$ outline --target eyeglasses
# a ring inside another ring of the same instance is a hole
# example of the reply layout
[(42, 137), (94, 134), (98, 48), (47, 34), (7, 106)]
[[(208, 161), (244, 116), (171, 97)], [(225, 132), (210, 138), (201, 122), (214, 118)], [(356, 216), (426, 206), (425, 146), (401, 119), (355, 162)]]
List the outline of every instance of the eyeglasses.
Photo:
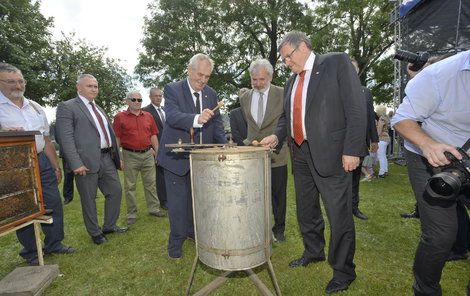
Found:
[(134, 102), (138, 101), (136, 102), (142, 102), (142, 99), (140, 98), (128, 98), (130, 101)]
[(17, 84), (17, 83), (21, 85), (26, 85), (27, 81), (23, 79), (19, 80), (0, 80), (2, 82), (3, 82), (8, 85), (12, 86)]
[(286, 55), (283, 59), (282, 57), (282, 62), (285, 63), (286, 63), (286, 60), (289, 59), (290, 61), (293, 54), (298, 48), (298, 46), (294, 48), (290, 53), (291, 54)]

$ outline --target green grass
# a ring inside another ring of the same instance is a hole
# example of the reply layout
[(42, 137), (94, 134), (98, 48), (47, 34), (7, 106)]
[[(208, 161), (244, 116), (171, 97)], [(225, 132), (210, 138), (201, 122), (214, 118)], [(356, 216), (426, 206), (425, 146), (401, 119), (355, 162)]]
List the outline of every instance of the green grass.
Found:
[[(142, 187), (138, 186), (138, 193), (140, 216), (128, 233), (108, 235), (109, 243), (99, 246), (94, 245), (83, 226), (79, 198), (76, 194), (73, 202), (65, 207), (65, 243), (78, 249), (77, 253), (70, 255), (56, 255), (45, 257), (46, 264), (58, 264), (61, 274), (43, 294), (48, 295), (184, 295), (195, 254), (195, 244), (188, 241), (184, 243), (184, 256), (182, 260), (172, 261), (167, 258), (166, 248), (169, 230), (168, 219), (146, 215)], [(361, 184), (361, 210), (369, 216), (369, 221), (356, 220), (357, 241), (355, 259), (358, 278), (343, 295), (412, 295), (412, 266), (414, 254), (419, 237), (419, 221), (414, 219), (401, 219), (399, 213), (410, 211), (414, 206), (414, 200), (406, 172), (406, 168), (391, 164), (389, 177)], [(283, 295), (323, 295), (326, 284), (332, 276), (332, 270), (326, 262), (293, 269), (287, 266), (290, 261), (302, 254), (303, 246), (296, 219), (293, 177), (289, 176), (286, 242), (273, 245), (272, 261), (279, 285)], [(446, 263), (441, 282), (444, 295), (463, 296), (470, 277), (470, 260)], [(0, 279), (19, 266), (25, 266), (18, 253), (20, 246), (14, 233), (0, 238)], [(242, 272), (236, 274), (211, 295), (259, 295), (251, 281)], [(193, 284), (192, 293), (198, 291), (221, 273), (199, 263)], [(266, 268), (260, 267), (254, 270), (269, 289), (274, 291)], [(125, 205), (124, 198), (119, 225), (125, 225)], [(103, 198), (100, 194), (97, 201), (102, 221)]]

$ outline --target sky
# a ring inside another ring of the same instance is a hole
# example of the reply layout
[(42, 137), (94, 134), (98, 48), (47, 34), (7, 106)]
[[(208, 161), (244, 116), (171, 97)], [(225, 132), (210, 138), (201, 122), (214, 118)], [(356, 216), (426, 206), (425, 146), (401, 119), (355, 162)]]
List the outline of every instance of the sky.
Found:
[[(148, 13), (147, 6), (152, 0), (117, 1), (115, 0), (40, 0), (41, 13), (46, 17), (53, 17), (54, 21), (54, 27), (52, 31), (54, 38), (60, 39), (63, 31), (67, 36), (70, 32), (75, 32), (77, 38), (85, 39), (87, 43), (96, 47), (107, 47), (107, 57), (121, 60), (118, 63), (127, 70), (129, 75), (133, 75), (133, 70), (137, 63), (138, 54), (141, 49), (140, 41), (143, 37), (143, 31), (144, 17)], [(148, 98), (148, 90), (142, 87), (138, 87), (144, 99), (143, 106), (147, 105), (150, 101)], [(47, 107), (46, 112), (49, 122), (55, 118), (55, 108)]]

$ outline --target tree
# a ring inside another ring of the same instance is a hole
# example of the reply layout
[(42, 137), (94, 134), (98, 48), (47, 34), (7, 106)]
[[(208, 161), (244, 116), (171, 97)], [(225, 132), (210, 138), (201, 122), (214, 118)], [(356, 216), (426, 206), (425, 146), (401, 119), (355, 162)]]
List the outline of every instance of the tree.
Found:
[(392, 86), (393, 78), (393, 63), (387, 52), (393, 44), (393, 28), (390, 24), (390, 14), (393, 10), (395, 3), (388, 0), (371, 0), (367, 1), (357, 0), (318, 0), (314, 9), (314, 27), (311, 32), (314, 49), (318, 52), (345, 51), (359, 63), (361, 84), (370, 86), (376, 102), (391, 102), (393, 94)]
[(278, 38), (294, 28), (305, 29), (311, 17), (306, 6), (292, 0), (242, 0), (232, 1), (196, 0), (156, 0), (149, 7), (152, 13), (150, 18), (145, 18), (143, 47), (145, 52), (140, 54), (136, 72), (143, 83), (147, 87), (157, 84), (164, 84), (184, 77), (188, 62), (191, 56), (199, 52), (208, 53), (215, 62), (215, 66), (210, 83), (228, 103), (234, 104), (233, 98), (241, 87), (250, 87), (249, 76), (247, 70), (252, 60), (257, 57), (267, 58), (276, 69), (274, 82), (283, 85), (288, 74), (285, 68), (276, 67), (278, 58), (277, 47)]
[(26, 91), (26, 96), (40, 103), (44, 103), (43, 98), (51, 93), (47, 62), (49, 54), (52, 50), (51, 41), (51, 35), (48, 31), (52, 25), (52, 19), (44, 17), (40, 12), (40, 5), (39, 1), (32, 3), (27, 0), (2, 0), (0, 3), (0, 61), (9, 63), (14, 65), (20, 69), (28, 83)]
[(132, 88), (132, 82), (125, 69), (118, 65), (117, 61), (113, 59), (105, 57), (106, 52), (106, 48), (100, 48), (87, 44), (85, 40), (77, 39), (76, 41), (73, 33), (54, 43), (54, 50), (50, 64), (54, 94), (47, 98), (46, 102), (50, 105), (56, 105), (60, 102), (77, 96), (75, 87), (78, 75), (85, 73), (92, 74), (98, 80), (99, 86), (99, 95), (96, 100), (109, 116), (113, 115), (120, 108), (124, 105), (124, 98), (128, 90)]

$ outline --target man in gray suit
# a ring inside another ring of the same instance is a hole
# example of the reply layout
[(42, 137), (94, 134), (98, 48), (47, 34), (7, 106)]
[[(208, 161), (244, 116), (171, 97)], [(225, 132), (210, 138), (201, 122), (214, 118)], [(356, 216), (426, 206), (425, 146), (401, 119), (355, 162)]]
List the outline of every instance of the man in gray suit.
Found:
[(296, 195), (297, 214), (304, 244), (304, 253), (301, 257), (290, 262), (290, 267), (298, 267), (325, 260), (324, 248), (325, 244), (324, 231), (324, 223), (319, 200), (321, 196), (330, 224), (330, 238), (328, 260), (333, 269), (333, 277), (325, 288), (328, 294), (348, 289), (349, 285), (356, 277), (354, 260), (355, 246), (355, 231), (352, 213), (352, 177), (351, 172), (359, 165), (360, 157), (364, 155), (364, 146), (366, 134), (366, 106), (358, 77), (347, 55), (343, 53), (335, 53), (319, 55), (313, 53), (311, 43), (305, 33), (293, 31), (285, 35), (278, 48), (283, 61), (294, 73), (285, 85), (285, 97), (284, 112), (274, 133), (261, 141), (265, 146), (275, 147), (287, 137), (291, 144)]
[[(243, 141), (245, 145), (249, 145), (254, 141), (260, 141), (265, 137), (273, 133), (283, 112), (283, 88), (271, 84), (273, 73), (273, 68), (269, 61), (265, 59), (257, 59), (251, 63), (249, 69), (251, 80), (252, 89), (240, 94), (240, 105), (246, 119), (247, 127), (247, 136)], [(282, 144), (274, 152), (271, 159), (272, 163), (271, 176), (272, 208), (275, 222), (272, 229), (273, 235), (275, 241), (285, 241), (284, 231), (285, 229), (286, 205), (287, 169), (287, 162), (288, 152), (287, 145)]]
[[(158, 88), (152, 87), (149, 93), (149, 97), (152, 103), (141, 109), (150, 113), (151, 113), (157, 126), (159, 132), (157, 136), (159, 142), (161, 141), (161, 137), (165, 125), (166, 117), (164, 109), (161, 105), (162, 99), (162, 91)], [(156, 186), (157, 194), (160, 204), (160, 208), (167, 210), (167, 195), (166, 191), (164, 175), (164, 168), (157, 163), (155, 164), (156, 170)]]
[[(92, 238), (93, 242), (99, 245), (107, 241), (105, 234), (112, 233), (122, 233), (128, 229), (116, 226), (120, 211), (122, 191), (116, 168), (120, 168), (121, 166), (118, 148), (113, 130), (109, 120), (102, 109), (94, 102), (98, 94), (98, 83), (95, 77), (89, 74), (83, 74), (78, 77), (77, 84), (78, 96), (65, 102), (59, 103), (56, 114), (56, 121), (59, 143), (62, 148), (63, 155), (69, 167), (76, 176), (76, 185), (80, 196), (85, 227)], [(105, 196), (104, 223), (102, 229), (98, 223), (97, 212), (95, 199), (98, 187)]]

